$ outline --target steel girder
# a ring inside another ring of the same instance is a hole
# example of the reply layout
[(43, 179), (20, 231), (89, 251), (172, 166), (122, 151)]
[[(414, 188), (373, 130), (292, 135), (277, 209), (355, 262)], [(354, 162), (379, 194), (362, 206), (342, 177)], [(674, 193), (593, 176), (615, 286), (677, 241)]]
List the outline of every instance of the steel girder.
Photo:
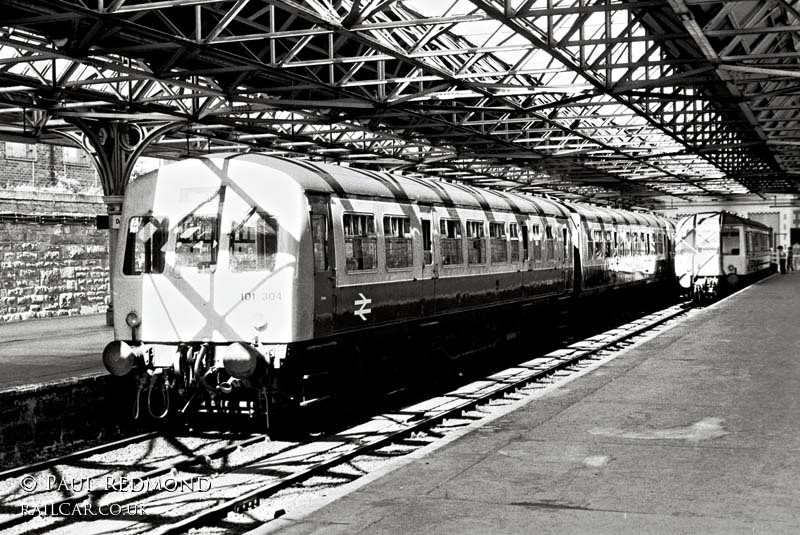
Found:
[(437, 2), (418, 0), (173, 0), (159, 1), (129, 0), (1, 0), (5, 22), (0, 35), (0, 132), (8, 139), (51, 140), (51, 131), (71, 129), (70, 118), (135, 121), (155, 125), (179, 121), (185, 126), (150, 146), (148, 153), (167, 157), (221, 150), (258, 150), (345, 161), (358, 165), (432, 175), (482, 185), (575, 197), (613, 199), (622, 196), (638, 204), (660, 195), (716, 195), (797, 190), (793, 175), (800, 170), (800, 142), (791, 138), (799, 107), (796, 98), (797, 11), (784, 1), (452, 0)]

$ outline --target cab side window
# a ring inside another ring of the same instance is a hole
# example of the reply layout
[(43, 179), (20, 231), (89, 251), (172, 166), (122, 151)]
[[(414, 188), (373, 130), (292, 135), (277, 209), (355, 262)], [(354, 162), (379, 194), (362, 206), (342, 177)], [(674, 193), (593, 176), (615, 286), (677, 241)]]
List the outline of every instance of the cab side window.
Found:
[(165, 248), (168, 235), (168, 219), (149, 216), (131, 217), (129, 221), (123, 267), (123, 274), (128, 275), (139, 275), (145, 273), (163, 273), (165, 264)]
[(313, 248), (315, 272), (328, 271), (328, 259), (327, 255), (328, 243), (328, 237), (327, 216), (320, 214), (311, 214), (311, 228)]

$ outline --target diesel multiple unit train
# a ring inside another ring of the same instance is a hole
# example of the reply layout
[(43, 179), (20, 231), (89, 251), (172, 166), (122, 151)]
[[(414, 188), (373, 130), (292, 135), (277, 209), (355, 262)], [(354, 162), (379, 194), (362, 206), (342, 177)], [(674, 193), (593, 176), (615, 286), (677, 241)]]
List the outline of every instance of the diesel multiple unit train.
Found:
[(376, 374), (393, 373), (388, 361), (422, 375), (431, 358), (457, 359), (535, 328), (529, 323), (533, 311), (564, 309), (607, 292), (639, 287), (641, 294), (673, 288), (675, 225), (659, 216), (589, 206), (384, 173), (253, 154), (238, 154), (183, 160), (132, 181), (126, 192), (112, 278), (115, 339), (102, 354), (107, 369), (117, 377), (134, 373), (152, 416), (163, 417), (172, 407), (184, 411), (233, 411), (269, 415), (272, 410), (310, 406), (337, 393), (359, 390)]
[(744, 282), (769, 269), (770, 257), (771, 227), (727, 212), (707, 212), (687, 216), (680, 219), (676, 228), (676, 242), (675, 269), (680, 285), (688, 290), (697, 301), (706, 301), (738, 287)]

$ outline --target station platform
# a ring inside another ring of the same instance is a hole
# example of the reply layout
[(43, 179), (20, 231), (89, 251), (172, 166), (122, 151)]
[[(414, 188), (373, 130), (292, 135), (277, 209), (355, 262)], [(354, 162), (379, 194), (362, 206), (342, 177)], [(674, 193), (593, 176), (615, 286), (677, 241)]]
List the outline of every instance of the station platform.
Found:
[(30, 385), (39, 385), (67, 379), (84, 377), (107, 373), (102, 363), (101, 356), (105, 345), (113, 339), (113, 329), (106, 325), (105, 314), (86, 315), (41, 319), (12, 323), (0, 324), (0, 365), (4, 371), (0, 376), (0, 392)]
[(548, 394), (383, 474), (371, 475), (342, 488), (336, 500), (301, 511), (292, 511), (254, 531), (289, 534), (344, 533), (397, 534), (401, 533), (458, 534), (585, 533), (589, 534), (698, 533), (711, 534), (800, 533), (800, 315), (800, 273), (772, 276), (708, 308), (694, 311), (687, 320)]

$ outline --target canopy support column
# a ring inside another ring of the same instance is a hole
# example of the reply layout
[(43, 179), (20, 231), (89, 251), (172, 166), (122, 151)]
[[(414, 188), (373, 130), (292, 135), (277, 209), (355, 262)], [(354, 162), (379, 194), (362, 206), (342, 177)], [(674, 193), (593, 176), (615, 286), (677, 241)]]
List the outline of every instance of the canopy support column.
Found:
[[(80, 146), (91, 156), (99, 175), (104, 194), (103, 199), (106, 205), (109, 221), (108, 264), (110, 275), (117, 269), (116, 260), (124, 192), (138, 158), (148, 146), (171, 132), (183, 127), (186, 123), (170, 123), (148, 127), (143, 127), (131, 121), (98, 119), (69, 118), (69, 122), (80, 130), (80, 134), (73, 132), (58, 132)], [(113, 308), (115, 297), (113, 277), (110, 277), (109, 294), (111, 298), (107, 315), (107, 324), (113, 325)]]

